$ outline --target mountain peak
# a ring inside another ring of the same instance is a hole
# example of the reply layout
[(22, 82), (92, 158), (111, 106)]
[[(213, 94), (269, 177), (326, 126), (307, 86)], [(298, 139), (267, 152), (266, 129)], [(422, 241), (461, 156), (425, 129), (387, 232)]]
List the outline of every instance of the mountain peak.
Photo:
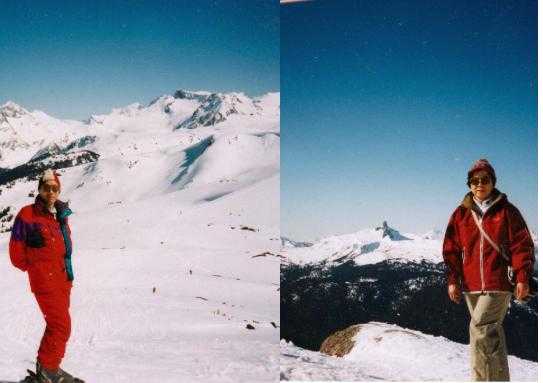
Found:
[(8, 101), (0, 107), (0, 113), (5, 117), (18, 117), (25, 114), (28, 114), (29, 112), (21, 106), (10, 100), (11, 101)]
[(244, 115), (254, 115), (259, 113), (252, 99), (247, 96), (243, 93), (236, 92), (228, 93), (216, 93), (200, 94), (197, 95), (203, 99), (197, 99), (202, 103), (195, 111), (192, 116), (179, 124), (176, 129), (182, 128), (193, 129), (200, 126), (212, 126), (225, 121), (229, 115), (237, 114)]
[(178, 89), (180, 90), (176, 90), (174, 94), (174, 98), (181, 99), (196, 100), (202, 102), (211, 94), (209, 92), (199, 91), (190, 91), (182, 89)]
[(382, 225), (374, 230), (378, 231), (382, 231), (382, 236), (383, 238), (388, 237), (393, 241), (408, 240), (410, 240), (410, 238), (404, 236), (398, 231), (390, 227), (387, 223), (387, 221), (384, 221)]

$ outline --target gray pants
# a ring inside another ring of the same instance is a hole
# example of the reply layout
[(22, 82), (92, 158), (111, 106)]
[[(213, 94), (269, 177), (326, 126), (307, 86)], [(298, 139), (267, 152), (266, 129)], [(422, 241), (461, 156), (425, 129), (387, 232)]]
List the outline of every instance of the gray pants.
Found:
[(478, 293), (466, 293), (465, 295), (468, 309), (471, 315), (470, 330), (470, 340), (471, 362), (472, 379), (475, 381), (510, 381), (505, 335), (502, 324), (507, 311), (512, 294), (507, 292), (487, 293), (484, 294)]

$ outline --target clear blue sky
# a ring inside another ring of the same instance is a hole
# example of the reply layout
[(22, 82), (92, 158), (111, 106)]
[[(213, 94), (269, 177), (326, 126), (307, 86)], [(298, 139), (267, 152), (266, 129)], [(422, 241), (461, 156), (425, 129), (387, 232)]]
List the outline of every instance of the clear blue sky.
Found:
[(113, 107), (123, 106), (133, 102), (147, 103), (161, 94), (172, 94), (175, 89), (222, 91), (242, 91), (251, 96), (279, 90), (279, 5), (277, 0), (189, 0), (120, 1), (116, 0), (64, 1), (2, 0), (0, 6), (0, 104), (12, 100), (29, 109), (39, 109), (59, 118), (85, 119), (94, 113), (106, 113)]
[(495, 167), (498, 179), (497, 185), (522, 212), (532, 230), (537, 230), (537, 2), (530, 0), (493, 1), (364, 1), (317, 0), (281, 6), (281, 95), (282, 99), (281, 214), (281, 235), (308, 240), (327, 235), (351, 232), (378, 225), (386, 218), (390, 225), (406, 232), (422, 233), (432, 228), (442, 228), (467, 190), (466, 171), (476, 158), (487, 157)]

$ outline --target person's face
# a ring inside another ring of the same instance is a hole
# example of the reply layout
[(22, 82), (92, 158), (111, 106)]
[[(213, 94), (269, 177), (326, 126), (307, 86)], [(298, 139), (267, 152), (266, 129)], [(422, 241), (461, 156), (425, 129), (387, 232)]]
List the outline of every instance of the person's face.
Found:
[(472, 176), (470, 180), (470, 189), (475, 197), (480, 200), (485, 200), (489, 196), (492, 191), (494, 187), (492, 183), (492, 180), (488, 172), (484, 171), (476, 171)]
[(60, 189), (58, 184), (54, 181), (47, 181), (46, 183), (42, 184), (41, 188), (39, 189), (39, 193), (40, 195), (48, 205), (48, 206), (52, 206), (56, 201), (58, 198), (60, 193)]

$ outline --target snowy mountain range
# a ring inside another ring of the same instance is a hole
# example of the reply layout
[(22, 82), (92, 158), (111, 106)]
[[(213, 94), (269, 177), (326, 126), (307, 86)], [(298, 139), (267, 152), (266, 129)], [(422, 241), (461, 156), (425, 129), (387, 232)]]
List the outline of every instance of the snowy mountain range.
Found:
[[(131, 153), (131, 141), (140, 141), (140, 151), (151, 150), (164, 144), (179, 144), (172, 140), (186, 139), (180, 143), (190, 144), (202, 134), (220, 132), (226, 125), (231, 133), (278, 133), (279, 103), (279, 93), (270, 93), (258, 98), (252, 99), (241, 93), (226, 93), (193, 92), (178, 90), (172, 95), (166, 95), (159, 97), (146, 106), (135, 103), (122, 108), (113, 109), (109, 115), (93, 115), (85, 121), (59, 120), (40, 111), (31, 112), (12, 102), (8, 102), (0, 107), (0, 168), (11, 168), (29, 161), (40, 152), (61, 153), (74, 152), (81, 148), (94, 149), (102, 155), (117, 155), (124, 149)], [(189, 134), (185, 130), (173, 135), (175, 130), (185, 128), (193, 130), (200, 127), (211, 128), (200, 132), (195, 131)], [(221, 124), (228, 119), (228, 124)]]
[(26, 368), (32, 369), (44, 322), (29, 290), (27, 276), (13, 268), (7, 255), (10, 228), (15, 214), (22, 206), (32, 203), (37, 191), (37, 177), (45, 168), (53, 167), (61, 173), (62, 192), (59, 199), (70, 201), (75, 279), (72, 295), (73, 331), (63, 366), (90, 382), (227, 382), (276, 380), (278, 368), (279, 301), (279, 181), (280, 109), (278, 92), (253, 99), (241, 93), (218, 93), (178, 90), (172, 95), (160, 96), (147, 105), (134, 104), (112, 110), (109, 114), (91, 116), (85, 121), (62, 120), (9, 102), (0, 107), (0, 232), (0, 247), (6, 256), (0, 258), (1, 288), (6, 292), (0, 300), (0, 315), (6, 320), (0, 334), (4, 341), (0, 348), (0, 380), (21, 380)]
[[(358, 265), (373, 264), (383, 261), (410, 262), (420, 262), (424, 261), (437, 264), (443, 261), (441, 252), (443, 243), (444, 231), (440, 229), (433, 229), (422, 235), (407, 233), (402, 233), (391, 227), (384, 221), (383, 225), (373, 228), (363, 229), (354, 233), (327, 237), (312, 243), (298, 242), (288, 238), (282, 237), (283, 249), (286, 263), (292, 263), (300, 265), (323, 262), (329, 265), (336, 265), (350, 261)], [(531, 233), (536, 245), (536, 257), (537, 255), (537, 234)]]
[(424, 260), (435, 263), (442, 261), (441, 251), (442, 237), (436, 236), (428, 237), (429, 233), (422, 236), (411, 234), (402, 234), (387, 225), (385, 230), (382, 225), (375, 228), (361, 230), (355, 233), (333, 236), (321, 239), (309, 247), (295, 246), (283, 248), (287, 261), (297, 264), (316, 263), (325, 262), (329, 264), (340, 264), (350, 260), (354, 261), (357, 265), (376, 263), (381, 261), (393, 259), (402, 262), (420, 262)]

